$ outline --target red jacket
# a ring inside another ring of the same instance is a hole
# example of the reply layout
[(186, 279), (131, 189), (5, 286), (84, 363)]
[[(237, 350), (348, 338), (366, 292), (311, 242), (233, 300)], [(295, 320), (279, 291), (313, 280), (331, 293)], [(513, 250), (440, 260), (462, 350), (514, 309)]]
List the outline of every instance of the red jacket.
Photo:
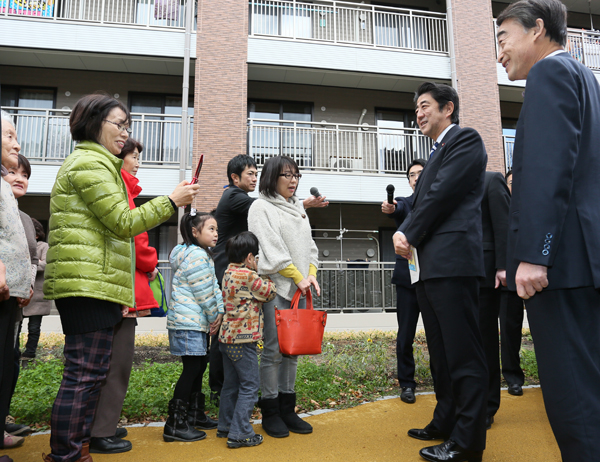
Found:
[[(136, 266), (135, 283), (135, 308), (130, 308), (130, 312), (158, 307), (157, 303), (150, 288), (147, 273), (152, 272), (157, 266), (158, 262), (156, 249), (149, 246), (149, 239), (146, 231), (134, 237), (135, 247)], [(139, 195), (142, 189), (139, 185), (139, 180), (134, 176), (121, 169), (122, 176), (128, 191), (128, 197), (130, 208), (134, 210), (135, 206), (134, 199)]]

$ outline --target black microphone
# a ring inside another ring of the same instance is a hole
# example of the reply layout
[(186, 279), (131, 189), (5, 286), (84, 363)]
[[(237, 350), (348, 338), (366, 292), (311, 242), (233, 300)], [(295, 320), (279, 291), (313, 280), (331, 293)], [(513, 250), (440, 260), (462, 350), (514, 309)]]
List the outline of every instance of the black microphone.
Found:
[(387, 200), (389, 204), (393, 204), (394, 199), (393, 197), (395, 189), (394, 185), (390, 184), (386, 187), (387, 195)]
[(319, 197), (321, 197), (321, 195), (318, 190), (317, 187), (312, 187), (310, 190), (310, 194), (318, 198)]

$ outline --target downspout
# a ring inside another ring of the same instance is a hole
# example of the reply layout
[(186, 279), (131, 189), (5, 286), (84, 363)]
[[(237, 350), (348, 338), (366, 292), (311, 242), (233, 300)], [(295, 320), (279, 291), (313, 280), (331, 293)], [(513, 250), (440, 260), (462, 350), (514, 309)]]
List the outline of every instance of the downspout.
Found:
[(446, 0), (447, 16), (448, 42), (449, 48), (449, 52), (451, 64), (451, 77), (452, 87), (457, 90), (457, 82), (456, 63), (454, 41), (453, 17), (452, 10), (452, 0)]

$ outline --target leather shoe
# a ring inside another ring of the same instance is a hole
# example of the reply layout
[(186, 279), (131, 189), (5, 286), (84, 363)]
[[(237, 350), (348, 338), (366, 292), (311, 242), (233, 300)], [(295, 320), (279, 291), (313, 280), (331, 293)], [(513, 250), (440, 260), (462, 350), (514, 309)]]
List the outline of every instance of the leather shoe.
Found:
[(472, 451), (461, 448), (456, 442), (451, 439), (439, 445), (428, 447), (421, 449), (419, 453), (421, 457), (428, 461), (433, 462), (449, 461), (454, 462), (481, 462), (482, 460), (483, 451)]
[(117, 427), (115, 435), (116, 438), (124, 438), (128, 435), (128, 431), (126, 428), (122, 427)]
[(494, 416), (486, 416), (486, 429), (491, 429), (491, 427), (494, 422)]
[(428, 440), (445, 439), (443, 434), (439, 431), (428, 426), (423, 429), (410, 429), (408, 432), (408, 436), (416, 439), (423, 440)]
[(518, 384), (509, 384), (508, 387), (508, 392), (510, 395), (517, 396), (522, 396), (523, 394), (522, 386)]
[(132, 442), (119, 438), (112, 436), (114, 437), (92, 437), (90, 440), (89, 452), (96, 454), (113, 454), (126, 452), (132, 450)]
[(415, 403), (416, 400), (414, 392), (414, 389), (410, 387), (402, 387), (401, 400), (406, 403), (411, 404)]

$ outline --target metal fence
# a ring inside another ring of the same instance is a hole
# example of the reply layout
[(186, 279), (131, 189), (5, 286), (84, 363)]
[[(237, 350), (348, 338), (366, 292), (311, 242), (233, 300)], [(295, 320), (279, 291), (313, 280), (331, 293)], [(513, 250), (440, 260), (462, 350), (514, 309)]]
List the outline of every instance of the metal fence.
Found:
[(573, 57), (588, 67), (595, 70), (600, 70), (600, 32), (585, 30), (568, 29), (568, 33), (566, 49)]
[(259, 166), (263, 165), (266, 159), (279, 155), (287, 155), (293, 158), (303, 170), (338, 172), (389, 173), (405, 173), (408, 166), (414, 158), (427, 158), (431, 148), (432, 141), (413, 128), (394, 129), (365, 125), (284, 121), (275, 121), (267, 119), (248, 119), (248, 152), (256, 161)]
[(514, 147), (515, 137), (511, 136), (503, 135), (503, 140), (505, 157), (505, 161), (506, 171), (512, 169)]
[(299, 40), (305, 40), (380, 47), (400, 48), (409, 51), (448, 54), (448, 42), (446, 14), (364, 4), (322, 0), (312, 3), (295, 1), (267, 0), (251, 0), (249, 4), (250, 12), (250, 36), (268, 36)]
[[(105, 24), (119, 24), (152, 27), (160, 27), (185, 29), (185, 0), (46, 0), (0, 0), (0, 15), (18, 17), (33, 17), (67, 21), (90, 22)], [(197, 21), (193, 21), (195, 30)]]
[[(75, 144), (70, 136), (69, 119), (70, 111), (65, 111), (61, 109), (39, 109), (6, 107), (2, 109), (12, 114), (21, 147), (21, 152), (32, 161), (43, 162), (62, 162), (72, 151)], [(148, 165), (159, 165), (169, 167), (179, 167), (181, 151), (181, 116), (161, 114), (150, 114), (132, 113), (132, 136), (142, 142), (144, 146), (144, 150), (141, 163)], [(193, 118), (190, 118), (190, 154), (192, 149)]]

